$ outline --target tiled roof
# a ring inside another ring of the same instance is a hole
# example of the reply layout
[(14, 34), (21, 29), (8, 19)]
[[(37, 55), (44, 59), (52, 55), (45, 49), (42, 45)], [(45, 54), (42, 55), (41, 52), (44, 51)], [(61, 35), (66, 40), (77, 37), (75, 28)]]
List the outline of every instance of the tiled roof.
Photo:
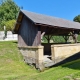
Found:
[(31, 12), (23, 10), (20, 11), (25, 15), (31, 20), (36, 23), (43, 24), (50, 25), (54, 27), (55, 26), (66, 28), (69, 28), (80, 29), (80, 23), (76, 22), (63, 19), (55, 17), (49, 16), (44, 15)]

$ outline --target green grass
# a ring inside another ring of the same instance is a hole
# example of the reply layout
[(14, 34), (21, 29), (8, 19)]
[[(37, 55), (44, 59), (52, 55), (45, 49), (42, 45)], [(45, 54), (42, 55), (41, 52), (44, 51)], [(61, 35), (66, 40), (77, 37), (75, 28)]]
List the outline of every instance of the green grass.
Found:
[(17, 44), (15, 42), (11, 41), (6, 41), (8, 42), (0, 42), (0, 80), (80, 80), (80, 59), (76, 60), (77, 61), (70, 62), (66, 64), (61, 65), (57, 67), (55, 67), (48, 69), (43, 72), (40, 72), (35, 69), (36, 68), (31, 67), (24, 63), (23, 58), (17, 47)]

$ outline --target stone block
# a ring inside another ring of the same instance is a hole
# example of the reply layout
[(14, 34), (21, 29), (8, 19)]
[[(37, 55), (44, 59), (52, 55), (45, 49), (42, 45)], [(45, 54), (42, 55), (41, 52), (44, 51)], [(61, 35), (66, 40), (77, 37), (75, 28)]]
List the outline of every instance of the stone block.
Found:
[(51, 48), (52, 56), (52, 60), (56, 62), (55, 63), (59, 62), (77, 53), (80, 52), (80, 44), (63, 44), (61, 45), (52, 45)]

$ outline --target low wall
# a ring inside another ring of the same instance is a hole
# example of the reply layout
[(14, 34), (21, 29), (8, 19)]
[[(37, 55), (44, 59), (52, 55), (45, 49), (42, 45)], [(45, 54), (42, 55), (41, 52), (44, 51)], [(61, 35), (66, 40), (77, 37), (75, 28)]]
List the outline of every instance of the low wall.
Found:
[(7, 35), (5, 39), (4, 40), (5, 33), (4, 35), (4, 31), (0, 31), (0, 41), (7, 41), (14, 40), (18, 40), (17, 34), (12, 34), (12, 32), (11, 31), (7, 31)]
[(80, 52), (80, 44), (62, 44), (58, 45), (52, 45), (51, 48), (52, 56), (52, 60), (56, 63), (60, 62), (60, 61), (64, 60), (69, 57)]
[(35, 64), (36, 68), (40, 68), (38, 69), (43, 70), (44, 66), (43, 61), (43, 48), (45, 47), (41, 46), (36, 46), (38, 47), (32, 46), (27, 46), (25, 47), (19, 47), (19, 49), (22, 54), (24, 58), (25, 62), (32, 65), (33, 64)]
[[(80, 52), (80, 44), (54, 44), (52, 45), (51, 45), (51, 55), (52, 60), (48, 58), (45, 58), (44, 55), (44, 47), (46, 46), (33, 46), (19, 47), (19, 49), (22, 54), (24, 58), (25, 62), (31, 65), (34, 64), (36, 67), (37, 68), (41, 70), (44, 70), (45, 64), (45, 61), (47, 61), (46, 64), (49, 66), (55, 65), (55, 64), (64, 60)], [(47, 46), (47, 50), (46, 48), (47, 51), (48, 47), (49, 46), (50, 47), (50, 45), (49, 45)]]

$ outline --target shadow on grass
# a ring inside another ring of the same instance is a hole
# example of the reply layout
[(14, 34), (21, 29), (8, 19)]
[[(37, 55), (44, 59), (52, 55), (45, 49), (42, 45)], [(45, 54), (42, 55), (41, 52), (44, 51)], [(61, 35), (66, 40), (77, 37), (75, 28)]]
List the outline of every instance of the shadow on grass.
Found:
[(17, 41), (13, 41), (13, 43), (17, 44), (18, 42)]
[[(71, 56), (64, 60), (50, 67), (55, 67), (61, 65), (63, 67), (67, 67), (72, 69), (76, 69), (80, 70), (80, 59), (79, 61), (80, 57), (80, 52), (76, 53), (75, 55)], [(78, 61), (75, 61), (76, 60)], [(71, 62), (72, 61), (74, 62)], [(68, 62), (69, 62), (69, 63), (68, 64)], [(65, 63), (67, 64), (64, 64)]]

